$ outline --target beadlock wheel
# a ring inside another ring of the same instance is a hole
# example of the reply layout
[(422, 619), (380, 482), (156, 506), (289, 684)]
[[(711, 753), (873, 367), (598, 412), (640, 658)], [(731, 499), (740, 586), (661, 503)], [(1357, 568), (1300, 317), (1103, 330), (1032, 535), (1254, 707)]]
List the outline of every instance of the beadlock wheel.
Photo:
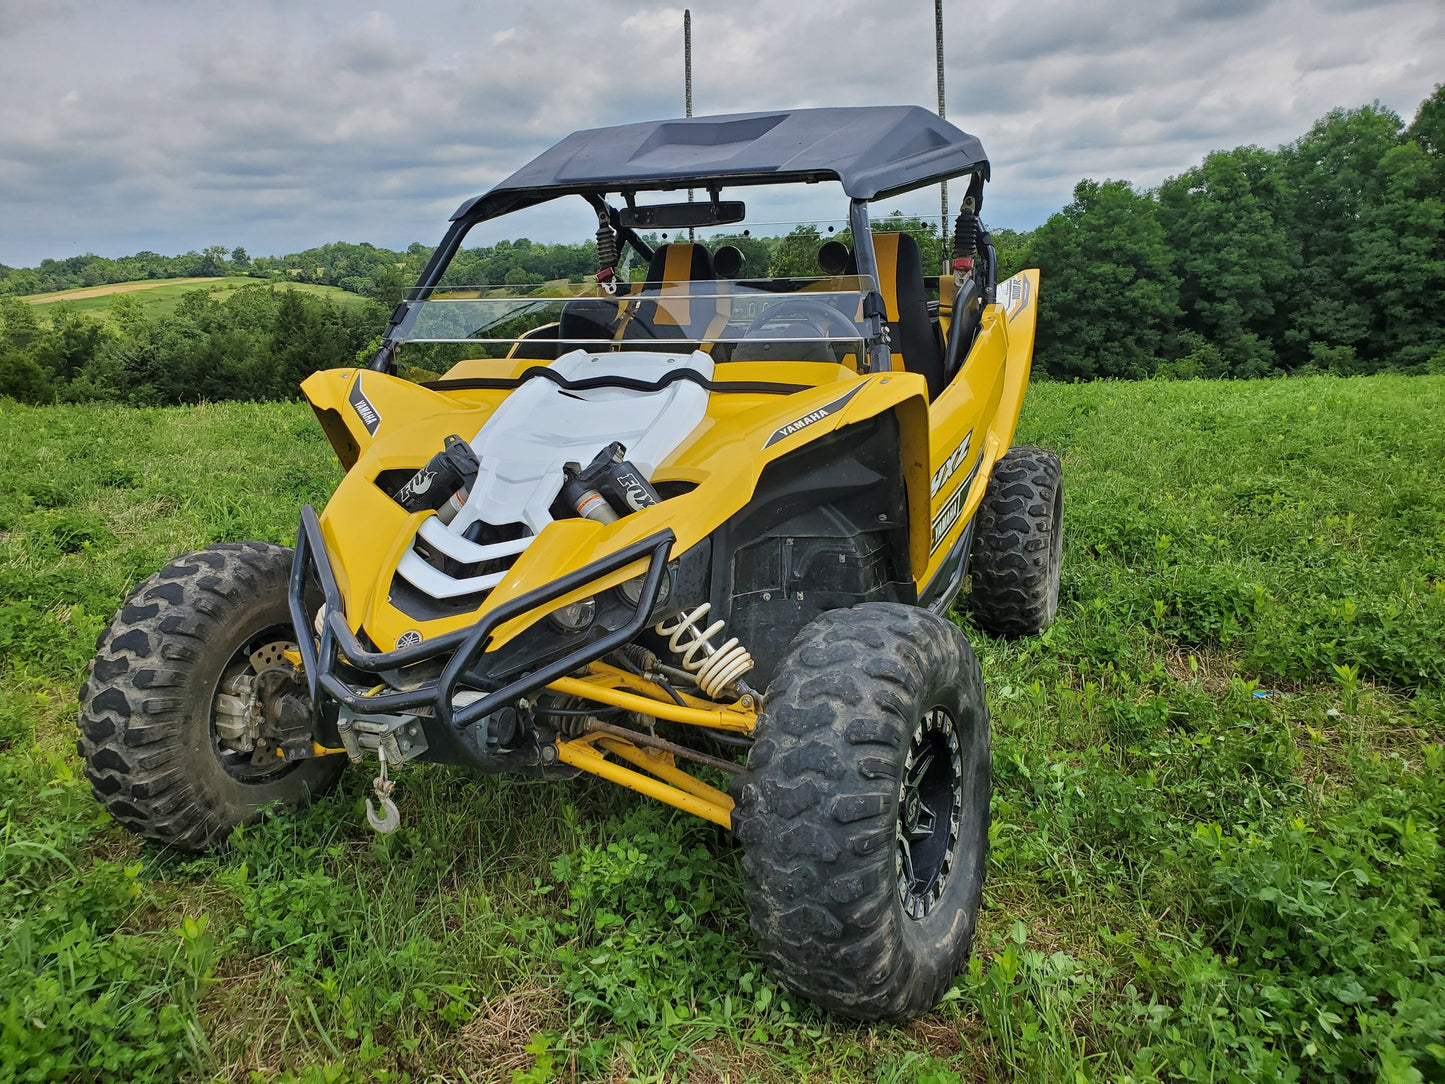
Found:
[(898, 798), (896, 873), (899, 897), (905, 911), (914, 919), (924, 918), (944, 893), (957, 847), (962, 807), (962, 753), (954, 719), (942, 708), (932, 708), (924, 715), (911, 738)]

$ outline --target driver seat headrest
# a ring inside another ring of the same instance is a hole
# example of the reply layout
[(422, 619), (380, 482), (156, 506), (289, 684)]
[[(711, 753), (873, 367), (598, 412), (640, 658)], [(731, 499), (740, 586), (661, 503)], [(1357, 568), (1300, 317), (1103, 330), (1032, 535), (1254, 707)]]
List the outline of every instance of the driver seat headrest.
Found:
[(706, 339), (719, 318), (719, 302), (715, 285), (716, 277), (712, 255), (703, 244), (678, 242), (663, 245), (654, 250), (633, 316), (622, 333), (625, 340), (682, 340), (693, 343)]

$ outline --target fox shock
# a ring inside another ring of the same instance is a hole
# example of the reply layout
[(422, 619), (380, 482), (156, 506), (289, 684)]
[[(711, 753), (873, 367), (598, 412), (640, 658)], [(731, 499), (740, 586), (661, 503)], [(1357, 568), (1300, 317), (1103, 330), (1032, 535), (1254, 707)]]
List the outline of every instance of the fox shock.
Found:
[(596, 277), (598, 282), (607, 293), (613, 293), (617, 290), (616, 271), (619, 260), (619, 247), (617, 237), (604, 211), (599, 211), (598, 216), (599, 225), (596, 234), (599, 270)]
[(716, 647), (711, 640), (724, 630), (726, 622), (720, 619), (700, 630), (699, 624), (710, 610), (710, 603), (703, 603), (689, 612), (685, 612), (669, 623), (666, 619), (654, 626), (654, 631), (667, 638), (670, 650), (679, 655), (684, 669), (690, 672), (704, 694), (715, 699), (720, 697), (755, 665), (750, 653), (733, 637)]
[(956, 280), (960, 280), (972, 270), (974, 255), (978, 245), (980, 227), (976, 201), (973, 196), (966, 196), (954, 226), (953, 256), (952, 265)]

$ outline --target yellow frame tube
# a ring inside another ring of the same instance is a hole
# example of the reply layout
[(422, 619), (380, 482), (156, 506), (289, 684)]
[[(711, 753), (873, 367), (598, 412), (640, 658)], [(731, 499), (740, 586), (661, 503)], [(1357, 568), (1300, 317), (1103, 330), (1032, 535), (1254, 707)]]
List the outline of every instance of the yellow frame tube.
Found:
[[(593, 662), (590, 667), (595, 679), (608, 679), (613, 688), (628, 688), (667, 703), (674, 703), (666, 691), (654, 682), (603, 662)], [(749, 709), (720, 704), (679, 690), (678, 695), (688, 706), (707, 711), (725, 710), (755, 718), (755, 713)]]
[[(591, 743), (602, 739), (602, 734), (557, 743), (559, 761), (616, 783), (724, 827), (731, 829), (731, 800), (717, 791), (726, 804), (708, 800), (631, 769), (609, 762)], [(648, 765), (649, 772), (667, 767)]]
[(722, 707), (705, 708), (680, 706), (669, 700), (662, 700), (617, 688), (618, 679), (604, 673), (585, 678), (560, 677), (547, 686), (553, 691), (596, 701), (660, 719), (684, 724), (751, 734), (755, 726), (756, 712)]

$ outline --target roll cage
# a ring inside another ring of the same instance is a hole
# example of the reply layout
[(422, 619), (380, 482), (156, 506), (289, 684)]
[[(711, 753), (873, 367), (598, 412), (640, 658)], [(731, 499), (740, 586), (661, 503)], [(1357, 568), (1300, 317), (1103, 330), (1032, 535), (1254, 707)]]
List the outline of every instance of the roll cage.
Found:
[[(834, 180), (849, 198), (849, 218), (857, 277), (879, 285), (879, 267), (867, 210), (871, 201), (967, 175), (965, 206), (978, 215), (990, 166), (979, 140), (918, 106), (814, 109), (678, 119), (579, 131), (567, 137), (484, 195), (463, 202), (409, 295), (393, 312), (380, 346), (369, 363), (373, 370), (393, 372), (400, 332), (413, 308), (433, 296), (468, 232), (479, 223), (569, 194), (582, 197), (598, 217), (600, 237), (605, 230), (647, 262), (656, 254), (646, 239), (623, 221), (622, 210), (607, 198), (615, 193), (631, 209), (639, 193), (703, 189), (716, 204), (722, 188)], [(883, 372), (893, 368), (885, 299), (875, 290), (863, 299), (858, 323), (867, 357), (863, 372)], [(955, 318), (968, 306), (993, 303), (997, 278), (996, 257), (989, 234), (980, 228), (977, 240), (980, 270), (953, 299)], [(945, 368), (956, 369), (966, 351), (966, 320), (954, 318), (945, 350)]]

